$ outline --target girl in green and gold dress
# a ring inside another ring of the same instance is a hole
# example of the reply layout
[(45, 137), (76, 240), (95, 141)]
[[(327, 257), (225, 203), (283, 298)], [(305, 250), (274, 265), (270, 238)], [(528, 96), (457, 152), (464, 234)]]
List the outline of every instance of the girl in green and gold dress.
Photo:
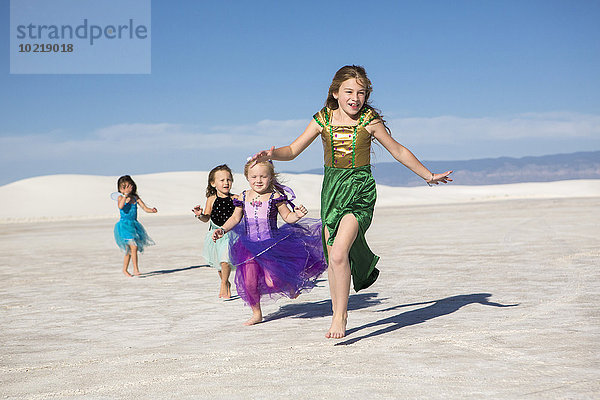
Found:
[(303, 133), (291, 145), (258, 152), (253, 158), (257, 163), (268, 159), (284, 161), (293, 160), (320, 135), (324, 150), (324, 176), (321, 195), (322, 240), (328, 263), (328, 274), (333, 314), (331, 326), (326, 334), (326, 338), (341, 338), (345, 336), (347, 320), (347, 309), (351, 279), (356, 291), (369, 287), (377, 279), (379, 272), (375, 267), (379, 259), (370, 249), (365, 239), (365, 234), (371, 222), (376, 198), (376, 185), (371, 173), (370, 162), (371, 142), (377, 139), (393, 157), (425, 180), (429, 184), (447, 183), (452, 170), (439, 174), (432, 173), (406, 148), (393, 139), (383, 119), (368, 102), (372, 87), (363, 67), (351, 65), (343, 67), (337, 71), (330, 86), (324, 108), (317, 112)]

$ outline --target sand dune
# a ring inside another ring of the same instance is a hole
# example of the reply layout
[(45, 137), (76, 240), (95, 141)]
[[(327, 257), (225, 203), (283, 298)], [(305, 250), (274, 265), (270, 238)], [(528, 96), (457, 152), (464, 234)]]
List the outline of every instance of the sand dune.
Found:
[[(0, 187), (0, 223), (51, 220), (63, 220), (116, 217), (116, 203), (108, 196), (116, 190), (116, 176), (70, 175), (51, 175), (22, 180)], [(537, 199), (591, 197), (600, 197), (600, 180), (571, 180), (554, 182), (480, 186), (463, 186), (456, 183), (437, 187), (400, 187), (378, 186), (378, 207), (391, 207), (408, 205), (443, 204), (522, 199)], [(133, 176), (138, 186), (138, 192), (146, 204), (159, 208), (159, 215), (172, 216), (189, 214), (194, 205), (205, 203), (205, 190), (208, 173), (204, 171), (194, 172), (190, 171), (149, 174)], [(322, 177), (318, 175), (304, 174), (282, 174), (283, 181), (295, 190), (299, 201), (313, 211), (318, 211), (320, 204), (319, 196)], [(242, 174), (236, 174), (233, 190), (235, 194), (247, 188), (247, 183)]]

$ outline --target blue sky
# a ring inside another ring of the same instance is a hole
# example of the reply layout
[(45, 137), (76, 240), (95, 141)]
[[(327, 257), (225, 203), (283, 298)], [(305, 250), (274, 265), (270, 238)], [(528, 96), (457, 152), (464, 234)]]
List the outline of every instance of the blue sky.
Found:
[[(63, 173), (114, 175), (186, 170), (207, 170), (223, 161), (239, 172), (246, 156), (271, 145), (286, 145), (300, 134), (314, 113), (322, 107), (333, 73), (344, 64), (364, 65), (373, 83), (372, 104), (383, 112), (397, 140), (411, 149), (421, 160), (451, 160), (506, 156), (518, 157), (600, 149), (600, 1), (375, 1), (369, 2), (335, 1), (280, 2), (276, 1), (152, 1), (151, 50), (151, 74), (10, 75), (10, 19), (9, 0), (0, 1), (0, 40), (0, 184), (32, 176)], [(318, 140), (295, 161), (278, 165), (279, 170), (300, 171), (322, 166), (322, 146)], [(391, 161), (386, 152), (378, 148), (373, 162)]]

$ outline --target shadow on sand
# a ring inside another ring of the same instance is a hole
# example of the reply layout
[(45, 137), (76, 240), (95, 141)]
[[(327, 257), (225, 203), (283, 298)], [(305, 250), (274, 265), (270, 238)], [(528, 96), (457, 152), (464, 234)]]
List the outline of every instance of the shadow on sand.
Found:
[[(279, 310), (264, 317), (263, 322), (267, 322), (287, 317), (298, 318), (316, 318), (330, 316), (332, 315), (331, 306), (331, 300), (322, 300), (322, 301), (293, 304), (287, 304), (279, 308)], [(349, 296), (348, 311), (366, 308), (380, 304), (384, 299), (377, 299), (378, 293), (362, 293)]]
[[(199, 268), (211, 268), (210, 265), (195, 265), (197, 266), (192, 266), (181, 268), (166, 270), (159, 270), (143, 273), (138, 278), (144, 278), (158, 275), (162, 275), (167, 274), (179, 272), (191, 270)], [(233, 301), (240, 299), (239, 295), (235, 294), (231, 294), (233, 295), (228, 299), (224, 299), (222, 300), (228, 302)]]
[(166, 270), (158, 270), (145, 273), (143, 273), (138, 277), (140, 278), (144, 278), (159, 275), (161, 275), (173, 273), (185, 271), (199, 268), (210, 267), (209, 265), (198, 265), (196, 266), (192, 266), (181, 268)]
[(408, 307), (424, 305), (428, 304), (428, 306), (409, 311), (403, 312), (390, 317), (347, 330), (346, 335), (347, 336), (368, 328), (378, 327), (382, 328), (365, 335), (345, 340), (335, 345), (347, 345), (355, 343), (363, 339), (373, 337), (392, 332), (404, 327), (419, 324), (435, 318), (450, 314), (457, 311), (464, 306), (475, 303), (487, 306), (500, 307), (513, 307), (520, 304), (510, 304), (506, 305), (489, 301), (490, 293), (477, 293), (476, 294), (460, 295), (448, 297), (443, 299), (424, 302), (400, 305), (377, 311), (378, 312), (386, 312)]

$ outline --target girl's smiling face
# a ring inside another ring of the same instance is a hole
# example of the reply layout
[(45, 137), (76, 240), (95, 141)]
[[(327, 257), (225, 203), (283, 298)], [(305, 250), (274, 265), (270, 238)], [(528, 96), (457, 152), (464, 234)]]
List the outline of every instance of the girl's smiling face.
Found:
[(256, 164), (256, 165), (248, 169), (247, 178), (249, 183), (252, 190), (258, 194), (263, 194), (269, 192), (271, 189), (272, 176), (269, 167), (263, 164)]
[(214, 176), (214, 180), (210, 183), (212, 187), (216, 189), (217, 192), (227, 196), (230, 192), (233, 181), (231, 174), (227, 171), (223, 170), (220, 170), (215, 172)]
[(356, 118), (366, 101), (367, 89), (362, 85), (354, 77), (345, 81), (341, 84), (338, 92), (333, 94), (334, 97), (338, 102), (340, 110), (352, 118)]

